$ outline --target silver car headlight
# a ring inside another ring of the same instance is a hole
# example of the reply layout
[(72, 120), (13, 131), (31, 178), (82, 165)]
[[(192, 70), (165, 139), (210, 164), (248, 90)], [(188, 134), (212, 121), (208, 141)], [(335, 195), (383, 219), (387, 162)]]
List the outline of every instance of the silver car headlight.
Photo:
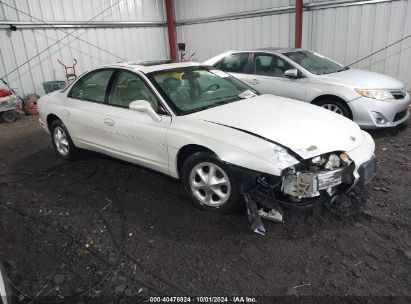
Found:
[(392, 99), (393, 97), (393, 95), (388, 90), (380, 89), (366, 89), (356, 88), (355, 91), (360, 95), (364, 97), (371, 98), (379, 100)]

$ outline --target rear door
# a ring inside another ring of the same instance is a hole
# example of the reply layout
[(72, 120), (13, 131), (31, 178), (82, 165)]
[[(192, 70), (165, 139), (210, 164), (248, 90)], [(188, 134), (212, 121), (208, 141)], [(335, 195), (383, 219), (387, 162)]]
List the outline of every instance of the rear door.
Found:
[(73, 86), (65, 99), (59, 114), (66, 125), (75, 144), (80, 147), (95, 150), (104, 150), (104, 147), (107, 146), (107, 139), (104, 121), (104, 113), (107, 107), (105, 103), (108, 97), (108, 93), (111, 83), (114, 79), (115, 69), (97, 69), (88, 73), (81, 77)]
[(251, 60), (251, 75), (249, 76), (248, 83), (261, 93), (270, 94), (281, 96), (304, 101), (308, 82), (308, 80), (299, 72), (300, 78), (291, 78), (284, 76), (284, 72), (290, 69), (294, 69), (295, 67), (277, 55), (266, 53), (255, 53)]

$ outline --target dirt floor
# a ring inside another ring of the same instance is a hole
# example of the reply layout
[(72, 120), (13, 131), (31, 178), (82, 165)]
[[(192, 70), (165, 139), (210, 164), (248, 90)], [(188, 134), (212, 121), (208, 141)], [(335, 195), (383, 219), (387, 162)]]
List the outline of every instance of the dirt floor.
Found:
[(39, 126), (35, 117), (21, 117), (15, 124), (0, 124), (0, 256), (21, 301), (69, 300), (80, 303), (92, 300), (99, 302), (138, 302), (152, 295), (206, 296), (354, 296), (358, 304), (385, 296), (391, 303), (411, 301), (411, 198), (411, 126), (406, 129), (382, 130), (370, 132), (376, 141), (376, 154), (378, 158), (378, 174), (372, 183), (340, 200), (340, 205), (309, 214), (291, 215), (285, 224), (265, 222), (267, 233), (265, 237), (254, 234), (248, 229), (246, 215), (217, 216), (197, 210), (188, 203), (177, 181), (149, 170), (97, 154), (87, 152), (79, 162), (69, 163), (60, 160), (53, 151), (49, 137)]

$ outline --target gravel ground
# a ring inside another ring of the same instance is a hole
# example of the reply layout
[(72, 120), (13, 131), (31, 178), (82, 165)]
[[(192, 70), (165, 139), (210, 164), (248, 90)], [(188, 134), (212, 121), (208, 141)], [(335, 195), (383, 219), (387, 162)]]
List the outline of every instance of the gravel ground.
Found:
[(246, 215), (220, 216), (199, 211), (188, 203), (177, 181), (147, 169), (93, 153), (86, 153), (79, 162), (67, 163), (59, 159), (52, 149), (49, 137), (38, 125), (35, 117), (21, 117), (15, 124), (0, 124), (0, 250), (0, 258), (16, 288), (21, 302), (70, 301), (75, 303), (90, 302), (140, 302), (152, 295), (207, 296), (332, 296), (354, 296), (357, 303), (385, 299), (391, 303), (411, 301), (411, 240), (410, 236), (411, 184), (411, 128), (370, 132), (376, 141), (376, 153), (379, 161), (377, 177), (366, 187), (360, 188), (339, 200), (339, 205), (317, 210), (313, 213), (288, 215), (286, 224), (264, 222), (268, 233), (264, 238), (248, 231)]

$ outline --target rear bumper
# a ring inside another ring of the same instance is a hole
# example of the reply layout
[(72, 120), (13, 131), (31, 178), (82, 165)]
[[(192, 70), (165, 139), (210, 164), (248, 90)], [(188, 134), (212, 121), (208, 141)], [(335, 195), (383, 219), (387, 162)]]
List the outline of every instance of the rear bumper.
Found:
[[(408, 109), (411, 103), (410, 95), (407, 93), (404, 99), (395, 99), (379, 100), (363, 97), (358, 98), (348, 103), (353, 114), (353, 120), (363, 128), (368, 129), (373, 129), (390, 127), (394, 127), (406, 121), (409, 117), (409, 113)], [(376, 120), (375, 113), (381, 114), (386, 120), (386, 122), (380, 125)]]

